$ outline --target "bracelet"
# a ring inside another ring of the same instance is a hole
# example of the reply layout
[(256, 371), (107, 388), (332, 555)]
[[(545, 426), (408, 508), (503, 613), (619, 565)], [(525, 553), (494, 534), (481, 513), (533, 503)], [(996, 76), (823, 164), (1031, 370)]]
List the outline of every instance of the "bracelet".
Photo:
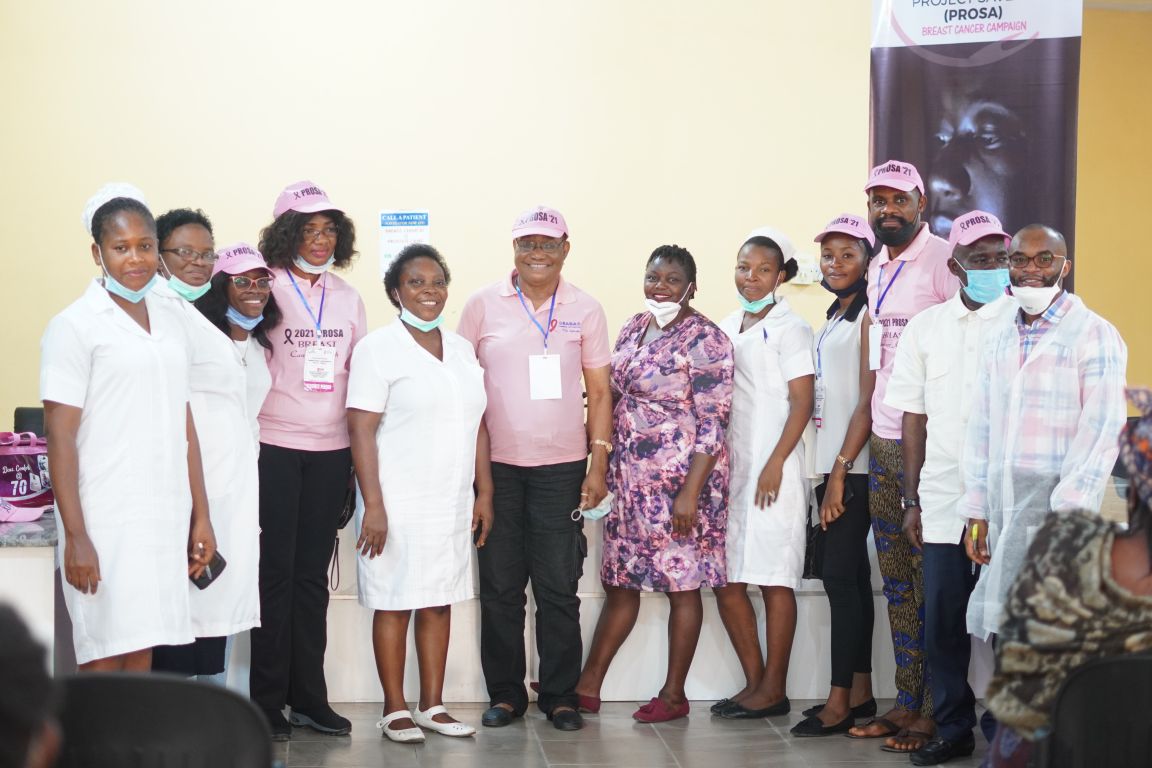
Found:
[(841, 464), (845, 469), (849, 471), (853, 469), (854, 465), (854, 461), (850, 461), (843, 456), (838, 454), (836, 458), (837, 462)]
[(600, 439), (595, 439), (591, 441), (591, 446), (599, 446), (605, 449), (608, 454), (611, 454), (613, 451), (613, 447), (611, 443), (607, 441)]

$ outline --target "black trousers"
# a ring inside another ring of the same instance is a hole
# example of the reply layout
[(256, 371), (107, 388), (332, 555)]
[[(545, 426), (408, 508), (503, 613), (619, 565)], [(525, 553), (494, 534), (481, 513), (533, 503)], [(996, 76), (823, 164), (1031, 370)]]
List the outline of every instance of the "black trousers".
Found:
[(925, 543), (923, 547), (923, 570), (925, 601), (925, 646), (938, 736), (953, 741), (970, 734), (977, 721), (975, 711), (975, 697), (968, 680), (971, 651), (971, 640), (965, 623), (969, 597), (977, 582), (979, 570), (967, 556), (963, 544), (943, 544)]
[(327, 610), (329, 598), (327, 570), (333, 553), (339, 515), (344, 502), (351, 465), (351, 450), (308, 451), (261, 444), (259, 463), (261, 529), (259, 579), (261, 606), (261, 626), (251, 631), (250, 698), (264, 710), (280, 710), (286, 705), (305, 710), (328, 703), (324, 666)]
[[(871, 524), (868, 502), (868, 476), (863, 474), (847, 474), (844, 493), (852, 495), (842, 516), (828, 526), (825, 536), (825, 546), (822, 578), (830, 606), (831, 626), (831, 686), (851, 688), (854, 673), (870, 673), (874, 608), (867, 544)], [(822, 503), (827, 482), (816, 487), (817, 502)]]
[(524, 637), (527, 584), (531, 582), (536, 608), (536, 641), (540, 662), (538, 707), (547, 714), (557, 705), (577, 706), (574, 688), (581, 673), (582, 645), (577, 588), (588, 546), (580, 523), (569, 517), (580, 501), (580, 490), (587, 469), (585, 460), (552, 465), (524, 467), (492, 462), (495, 524), (484, 548), (478, 549), (481, 613), (481, 661), (491, 704), (508, 703), (518, 715), (526, 711), (528, 700), (525, 687), (526, 663)]

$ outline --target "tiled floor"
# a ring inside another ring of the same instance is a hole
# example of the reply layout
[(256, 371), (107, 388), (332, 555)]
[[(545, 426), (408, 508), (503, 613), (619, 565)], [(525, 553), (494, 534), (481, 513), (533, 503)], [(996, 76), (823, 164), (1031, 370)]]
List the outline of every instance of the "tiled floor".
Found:
[[(655, 726), (636, 723), (630, 718), (638, 703), (606, 703), (599, 715), (586, 715), (586, 727), (578, 733), (559, 732), (533, 708), (526, 717), (503, 729), (480, 728), (479, 721), (483, 705), (452, 705), (451, 710), (459, 719), (479, 727), (475, 738), (450, 738), (427, 732), (427, 743), (415, 746), (396, 744), (384, 739), (374, 725), (380, 716), (379, 704), (337, 704), (334, 709), (350, 718), (354, 726), (350, 737), (327, 737), (308, 730), (296, 729), (291, 742), (276, 745), (276, 755), (289, 768), (383, 766), (442, 766), (446, 768), (549, 768), (553, 766), (580, 766), (712, 768), (908, 765), (908, 757), (880, 751), (881, 740), (852, 740), (841, 736), (801, 739), (791, 737), (787, 730), (801, 719), (800, 711), (813, 702), (794, 701), (792, 715), (756, 721), (729, 721), (709, 716), (709, 702), (694, 702), (691, 717)], [(951, 761), (948, 766), (977, 766), (986, 745), (978, 734), (976, 756)]]

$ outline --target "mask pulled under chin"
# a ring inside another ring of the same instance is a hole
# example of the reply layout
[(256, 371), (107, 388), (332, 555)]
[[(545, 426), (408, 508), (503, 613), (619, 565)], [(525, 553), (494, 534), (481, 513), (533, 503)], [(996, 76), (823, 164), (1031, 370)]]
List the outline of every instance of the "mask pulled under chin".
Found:
[(265, 319), (263, 314), (256, 317), (249, 317), (241, 313), (233, 307), (229, 306), (226, 311), (226, 318), (228, 322), (246, 331), (251, 332)]
[(645, 299), (645, 304), (646, 308), (653, 316), (659, 328), (663, 329), (677, 317), (682, 308), (682, 303), (690, 290), (692, 286), (691, 282), (682, 295), (680, 300), (675, 302), (670, 301), (664, 302), (660, 302), (650, 299)]
[(188, 301), (193, 302), (205, 295), (211, 288), (211, 283), (207, 282), (200, 286), (192, 286), (174, 275), (168, 278), (168, 286), (176, 293)]
[(411, 312), (405, 307), (401, 307), (400, 319), (405, 323), (410, 326), (424, 332), (429, 332), (439, 327), (442, 323), (444, 318), (443, 313), (439, 314), (436, 318), (426, 321), (421, 319)]
[(98, 254), (103, 274), (103, 286), (108, 292), (134, 304), (139, 303), (155, 285), (158, 281), (158, 276), (154, 273), (151, 279), (141, 288), (137, 290), (131, 290), (115, 279), (108, 271), (102, 255), (102, 249), (98, 248)]
[(822, 279), (820, 285), (826, 290), (832, 293), (839, 298), (845, 298), (853, 295), (867, 288), (867, 281), (866, 276), (862, 276), (853, 283), (845, 288), (841, 289), (835, 289), (828, 283), (826, 279)]
[(1012, 286), (1012, 294), (1017, 300), (1026, 314), (1031, 315), (1038, 315), (1048, 308), (1061, 290), (1060, 280), (1055, 285), (1042, 287)]
[(300, 256), (296, 255), (293, 262), (296, 267), (307, 274), (320, 275), (328, 271), (334, 263), (335, 259), (334, 255), (330, 256), (328, 260), (323, 264), (318, 266), (308, 262)]

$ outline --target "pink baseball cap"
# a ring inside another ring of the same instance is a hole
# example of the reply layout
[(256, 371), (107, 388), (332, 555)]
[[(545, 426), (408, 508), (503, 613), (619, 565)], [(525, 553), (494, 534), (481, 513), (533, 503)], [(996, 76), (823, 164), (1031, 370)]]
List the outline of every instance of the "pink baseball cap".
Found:
[(910, 191), (917, 188), (924, 195), (924, 185), (921, 177), (916, 167), (911, 164), (896, 160), (889, 160), (871, 169), (869, 180), (865, 187), (864, 191), (881, 186), (888, 187), (903, 191)]
[(513, 239), (530, 235), (543, 235), (556, 238), (568, 236), (568, 229), (563, 215), (555, 209), (543, 206), (538, 206), (521, 213), (517, 218), (512, 229)]
[(834, 233), (842, 233), (852, 237), (866, 240), (871, 246), (875, 247), (875, 239), (873, 231), (864, 218), (850, 213), (843, 213), (831, 220), (818, 235), (814, 238), (813, 242), (821, 242), (828, 235)]
[(950, 249), (954, 249), (958, 245), (967, 246), (984, 237), (991, 236), (1003, 237), (1007, 242), (1011, 237), (1005, 232), (999, 219), (993, 214), (979, 210), (975, 210), (958, 217), (953, 221), (949, 238)]
[(239, 242), (217, 251), (218, 258), (213, 267), (212, 277), (221, 272), (231, 275), (240, 274), (255, 269), (270, 270), (264, 258), (257, 249), (246, 243)]
[(272, 214), (277, 218), (289, 211), (295, 211), (301, 213), (315, 213), (332, 210), (343, 213), (342, 209), (335, 206), (324, 191), (311, 181), (303, 180), (290, 185), (281, 192), (276, 201)]

